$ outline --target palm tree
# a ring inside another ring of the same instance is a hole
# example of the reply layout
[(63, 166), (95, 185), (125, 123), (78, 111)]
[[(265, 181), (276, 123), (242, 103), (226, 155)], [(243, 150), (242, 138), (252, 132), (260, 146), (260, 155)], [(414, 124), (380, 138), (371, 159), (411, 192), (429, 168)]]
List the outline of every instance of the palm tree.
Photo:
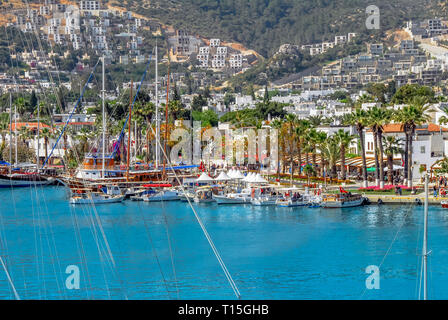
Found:
[[(274, 119), (272, 122), (272, 128), (277, 130), (279, 135), (278, 137), (280, 157), (282, 160), (284, 166), (285, 161), (286, 152), (285, 149), (286, 149), (284, 137), (283, 123), (282, 121), (278, 119)], [(278, 164), (277, 169), (277, 178), (279, 178), (280, 174), (280, 167)], [(284, 167), (283, 166), (283, 171), (284, 169)]]
[(3, 114), (0, 114), (0, 133), (2, 140), (2, 144), (0, 148), (0, 150), (3, 150), (6, 144), (6, 136), (9, 132), (9, 114), (5, 113), (1, 113)]
[(342, 129), (340, 129), (335, 135), (339, 143), (340, 149), (341, 169), (341, 178), (342, 180), (346, 180), (346, 170), (345, 165), (346, 155), (346, 151), (354, 139), (354, 136), (347, 132)]
[(423, 124), (428, 123), (431, 119), (428, 113), (431, 112), (429, 106), (425, 106), (427, 99), (423, 97), (417, 96), (407, 105), (405, 106), (396, 114), (395, 119), (402, 124), (402, 127), (405, 133), (406, 138), (405, 143), (405, 179), (407, 179), (408, 187), (412, 187), (412, 152), (413, 136), (414, 136), (416, 127)]
[(28, 142), (31, 136), (31, 131), (26, 126), (22, 126), (19, 130), (19, 133), (18, 131), (19, 136), (22, 140), (23, 144), (29, 147)]
[(323, 178), (324, 174), (324, 170), (326, 165), (325, 154), (324, 150), (326, 143), (326, 141), (328, 137), (326, 132), (317, 132), (317, 136), (316, 136), (314, 141), (312, 142), (315, 142), (317, 150), (319, 150), (321, 158), (321, 173), (320, 173)]
[(340, 147), (339, 142), (336, 136), (334, 135), (332, 136), (331, 136), (327, 139), (325, 145), (324, 143), (323, 153), (328, 160), (329, 164), (329, 168), (331, 172), (331, 178), (336, 180), (337, 176), (337, 170), (336, 165), (338, 158), (339, 160), (340, 152)]
[(368, 121), (367, 119), (369, 125), (372, 129), (374, 138), (374, 148), (376, 168), (376, 172), (377, 186), (384, 188), (384, 163), (383, 154), (384, 154), (382, 141), (383, 127), (384, 125), (389, 124), (392, 118), (392, 111), (387, 109), (383, 107), (376, 107), (376, 106), (367, 111)]
[(401, 148), (402, 144), (402, 140), (397, 138), (394, 136), (383, 136), (384, 153), (386, 154), (388, 167), (388, 180), (389, 184), (393, 184), (393, 158), (395, 154), (401, 154), (405, 151)]
[(322, 125), (323, 121), (324, 121), (324, 117), (321, 115), (317, 115), (315, 116), (311, 116), (307, 119), (310, 124), (310, 126), (314, 128), (319, 126)]
[(299, 165), (299, 174), (301, 171), (301, 161), (304, 144), (305, 139), (308, 137), (307, 133), (310, 127), (309, 121), (305, 120), (299, 120), (295, 129), (295, 131), (297, 142), (297, 150)]
[(365, 147), (364, 140), (365, 142), (364, 135), (364, 130), (367, 124), (367, 120), (368, 120), (366, 111), (358, 107), (351, 114), (349, 118), (349, 124), (354, 125), (356, 129), (359, 136), (361, 152), (362, 162), (363, 185), (363, 187), (368, 187), (367, 174), (367, 169), (366, 156)]
[(288, 142), (288, 148), (290, 163), (290, 179), (291, 183), (292, 183), (294, 172), (294, 167), (295, 143), (297, 138), (296, 135), (296, 129), (298, 122), (297, 117), (293, 114), (287, 114), (284, 121), (284, 124), (286, 128), (287, 132), (287, 137), (285, 137), (287, 142)]
[(52, 136), (52, 132), (47, 128), (43, 128), (41, 132), (42, 137), (44, 138), (45, 154), (45, 158), (47, 161), (48, 155), (48, 146), (49, 140)]
[(308, 164), (309, 165), (306, 165), (303, 169), (303, 173), (307, 176), (307, 180), (309, 186), (310, 184), (310, 177), (315, 174), (315, 168), (312, 166)]

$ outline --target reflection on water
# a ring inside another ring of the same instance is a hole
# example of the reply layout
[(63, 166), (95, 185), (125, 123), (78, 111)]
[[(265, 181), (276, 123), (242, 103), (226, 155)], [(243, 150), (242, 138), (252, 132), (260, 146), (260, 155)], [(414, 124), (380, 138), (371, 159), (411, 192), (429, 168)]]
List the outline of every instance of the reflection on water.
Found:
[[(73, 207), (68, 204), (66, 190), (54, 188), (0, 191), (0, 248), (19, 294), (25, 299), (151, 299), (234, 299), (233, 294), (188, 204), (182, 202), (160, 203), (127, 202), (120, 204), (92, 207)], [(415, 299), (418, 286), (419, 254), (421, 249), (423, 208), (412, 205), (402, 206), (373, 206), (345, 209), (253, 207), (249, 205), (221, 206), (214, 204), (203, 204), (194, 206), (220, 252), (244, 299)], [(430, 299), (448, 299), (448, 212), (438, 207), (430, 207), (429, 246), (433, 251), (430, 261)], [(381, 290), (365, 291), (365, 268), (369, 265), (381, 265)], [(81, 290), (68, 290), (65, 286), (65, 270), (68, 265), (77, 265), (80, 270)], [(0, 269), (0, 299), (14, 299), (4, 272)]]

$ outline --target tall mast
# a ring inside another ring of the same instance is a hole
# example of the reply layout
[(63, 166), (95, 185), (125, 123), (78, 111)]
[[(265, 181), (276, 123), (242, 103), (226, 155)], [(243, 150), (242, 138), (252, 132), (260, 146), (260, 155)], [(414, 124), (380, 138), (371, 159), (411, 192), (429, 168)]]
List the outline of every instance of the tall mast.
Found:
[(15, 144), (15, 166), (17, 166), (18, 162), (18, 153), (17, 142), (18, 144), (17, 135), (17, 106), (15, 105), (14, 107), (15, 111), (14, 118), (15, 126), (14, 130)]
[(168, 113), (169, 97), (170, 77), (170, 70), (169, 55), (169, 51), (168, 54), (168, 64), (167, 83), (166, 96), (165, 115), (165, 124), (164, 143), (164, 152), (165, 156), (163, 158), (163, 175), (165, 175), (166, 165), (167, 149), (168, 129)]
[(11, 173), (12, 165), (12, 94), (11, 91), (9, 96), (10, 114), (9, 118), (10, 122), (9, 139), (9, 164), (10, 164), (9, 168), (9, 172)]
[(38, 99), (37, 106), (37, 115), (38, 119), (37, 134), (37, 154), (36, 165), (38, 173), (40, 171), (39, 167), (40, 153), (40, 103)]
[(424, 215), (424, 224), (423, 247), (422, 253), (423, 259), (423, 299), (427, 301), (427, 263), (428, 253), (427, 248), (428, 226), (428, 214), (429, 190), (428, 185), (429, 183), (428, 178), (428, 174), (426, 174), (425, 177), (425, 192)]
[(133, 80), (131, 80), (130, 98), (130, 102), (129, 109), (130, 107), (129, 114), (129, 125), (128, 138), (127, 157), (127, 169), (126, 180), (129, 181), (129, 173), (130, 161), (130, 157), (131, 139), (130, 141), (131, 136), (131, 132), (132, 114), (132, 102), (133, 98), (132, 96)]
[(105, 101), (105, 58), (103, 54), (102, 61), (102, 121), (102, 132), (102, 177), (105, 178), (105, 142), (106, 138), (105, 134), (106, 130), (106, 122)]
[(156, 135), (155, 140), (156, 138), (155, 159), (155, 168), (157, 171), (159, 164), (159, 138), (160, 132), (159, 127), (159, 123), (158, 94), (158, 47), (156, 43), (156, 50), (155, 55), (156, 59), (155, 66), (155, 103), (156, 123)]
[(134, 145), (134, 158), (137, 159), (138, 140), (137, 137), (137, 122), (135, 119), (134, 124), (134, 142), (135, 140)]

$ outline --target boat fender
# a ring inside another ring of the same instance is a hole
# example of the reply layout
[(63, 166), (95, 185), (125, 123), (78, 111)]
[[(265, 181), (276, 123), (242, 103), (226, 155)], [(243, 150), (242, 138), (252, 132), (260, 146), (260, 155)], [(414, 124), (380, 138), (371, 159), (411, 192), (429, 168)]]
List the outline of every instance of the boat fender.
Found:
[(415, 203), (420, 206), (422, 205), (422, 201), (421, 200), (417, 198), (416, 200), (415, 198)]
[(377, 203), (379, 204), (377, 205), (383, 205), (384, 203), (382, 199), (378, 199)]

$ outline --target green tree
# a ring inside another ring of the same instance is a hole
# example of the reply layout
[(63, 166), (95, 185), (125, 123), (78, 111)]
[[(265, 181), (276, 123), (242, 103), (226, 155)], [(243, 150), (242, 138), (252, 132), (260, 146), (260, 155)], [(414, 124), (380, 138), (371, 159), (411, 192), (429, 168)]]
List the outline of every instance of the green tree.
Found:
[(346, 152), (350, 145), (353, 141), (355, 137), (348, 132), (347, 132), (342, 129), (340, 129), (336, 132), (335, 136), (339, 144), (340, 148), (341, 171), (341, 178), (342, 180), (346, 180), (346, 170), (345, 166), (346, 160)]
[(430, 117), (428, 114), (430, 111), (430, 107), (425, 105), (428, 101), (426, 96), (416, 96), (411, 100), (410, 104), (405, 106), (396, 114), (395, 119), (397, 122), (401, 123), (406, 136), (405, 143), (405, 178), (408, 179), (408, 186), (412, 188), (412, 151), (413, 137), (415, 134), (415, 130), (417, 126), (430, 122)]

